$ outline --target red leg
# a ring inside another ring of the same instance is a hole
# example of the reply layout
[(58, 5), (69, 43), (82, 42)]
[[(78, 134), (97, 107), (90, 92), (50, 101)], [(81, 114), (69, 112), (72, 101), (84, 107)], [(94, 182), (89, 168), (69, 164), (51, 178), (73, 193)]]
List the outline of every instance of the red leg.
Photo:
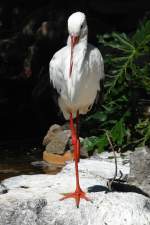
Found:
[(76, 145), (77, 140), (76, 139), (76, 133), (73, 121), (73, 116), (71, 112), (70, 114), (70, 125), (72, 140), (72, 144), (75, 145)]
[(79, 163), (80, 155), (80, 145), (79, 132), (79, 111), (77, 111), (76, 118), (76, 131), (77, 141), (76, 145), (77, 159)]
[[(70, 125), (72, 133), (72, 141), (74, 148), (74, 152), (75, 166), (76, 182), (76, 188), (75, 192), (66, 194), (64, 194), (65, 196), (59, 200), (62, 200), (70, 198), (75, 198), (77, 209), (79, 206), (80, 200), (81, 198), (86, 200), (89, 201), (91, 200), (86, 196), (85, 192), (83, 192), (80, 186), (79, 179), (78, 165), (80, 150), (80, 144), (79, 139), (77, 135), (77, 131), (76, 133), (73, 123), (72, 113), (70, 113)], [(78, 113), (77, 115), (76, 126), (76, 131), (78, 128)]]
[(76, 116), (76, 130), (77, 138), (79, 138), (79, 111), (77, 111)]

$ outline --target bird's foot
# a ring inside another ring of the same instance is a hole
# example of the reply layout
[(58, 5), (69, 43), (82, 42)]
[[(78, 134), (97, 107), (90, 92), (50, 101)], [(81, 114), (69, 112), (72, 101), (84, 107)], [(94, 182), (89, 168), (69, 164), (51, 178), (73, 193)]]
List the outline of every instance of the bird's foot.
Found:
[(81, 199), (85, 199), (87, 201), (91, 201), (91, 199), (87, 197), (85, 192), (84, 192), (80, 189), (81, 190), (76, 190), (76, 191), (72, 193), (68, 193), (62, 194), (65, 196), (61, 198), (60, 201), (70, 198), (74, 198), (75, 199), (77, 208), (79, 208), (80, 200)]

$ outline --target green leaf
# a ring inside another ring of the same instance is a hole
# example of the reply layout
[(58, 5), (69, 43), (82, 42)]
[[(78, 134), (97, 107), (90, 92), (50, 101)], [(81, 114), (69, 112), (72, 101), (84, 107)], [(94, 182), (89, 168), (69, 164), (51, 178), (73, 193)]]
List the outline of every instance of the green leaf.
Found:
[(111, 135), (114, 142), (115, 142), (119, 145), (123, 144), (124, 140), (125, 135), (126, 137), (126, 132), (124, 120), (122, 119), (120, 119), (115, 125), (112, 129), (111, 131)]
[(103, 122), (107, 120), (107, 116), (104, 112), (100, 111), (99, 111), (95, 113), (94, 114), (89, 116), (87, 119), (88, 120), (93, 119), (97, 120), (101, 122)]
[(100, 136), (97, 142), (97, 145), (99, 153), (104, 151), (105, 149), (105, 147), (107, 147), (109, 143), (106, 135), (105, 134), (101, 136)]
[[(103, 45), (104, 52), (103, 57), (104, 57), (105, 71), (106, 76), (104, 86), (104, 94), (103, 103), (100, 110), (88, 118), (92, 119), (93, 127), (95, 122), (100, 122), (96, 125), (97, 129), (97, 136), (99, 136), (99, 131), (103, 129), (108, 131), (111, 135), (112, 140), (116, 146), (120, 146), (123, 148), (131, 147), (133, 149), (139, 145), (150, 144), (150, 121), (146, 119), (147, 114), (143, 113), (144, 104), (141, 111), (141, 104), (139, 106), (140, 98), (148, 98), (150, 91), (150, 62), (149, 58), (150, 46), (150, 22), (149, 18), (140, 25), (134, 34), (117, 33), (115, 32), (98, 36), (99, 43)], [(90, 149), (97, 148), (101, 151), (105, 150), (109, 144), (105, 134), (99, 137), (95, 140), (91, 139), (88, 145)]]
[(133, 46), (131, 42), (130, 44), (130, 41), (127, 37), (126, 35), (126, 39), (124, 35), (116, 33), (117, 32), (113, 32), (112, 35), (112, 36), (118, 40), (124, 47), (126, 50), (134, 50), (134, 46)]
[[(148, 20), (146, 21), (140, 25), (140, 26), (132, 37), (132, 41), (136, 43), (138, 44), (136, 45), (140, 45), (142, 44), (143, 46), (144, 42), (145, 42), (146, 45), (147, 40), (149, 39), (150, 31), (150, 20)], [(146, 40), (146, 42), (145, 41)]]
[(88, 150), (86, 151), (90, 151), (94, 150), (95, 146), (97, 145), (98, 137), (92, 136), (90, 137), (88, 137), (84, 139), (83, 144), (84, 148)]

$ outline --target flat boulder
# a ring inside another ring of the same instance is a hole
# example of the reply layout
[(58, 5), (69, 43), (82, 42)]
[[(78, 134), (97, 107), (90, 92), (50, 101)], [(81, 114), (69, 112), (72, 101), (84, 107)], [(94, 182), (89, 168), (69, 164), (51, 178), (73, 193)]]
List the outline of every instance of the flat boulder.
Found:
[[(60, 225), (105, 225), (150, 225), (150, 199), (144, 195), (133, 192), (116, 192), (118, 191), (109, 192), (106, 184), (108, 179), (112, 177), (114, 173), (114, 166), (112, 162), (107, 162), (103, 160), (89, 159), (82, 159), (79, 164), (80, 180), (82, 189), (87, 192), (87, 196), (91, 199), (91, 203), (81, 199), (80, 207), (76, 208), (74, 199), (69, 199), (62, 201), (58, 201), (62, 197), (62, 193), (72, 192), (75, 188), (74, 163), (70, 163), (65, 166), (61, 172), (55, 175), (37, 174), (39, 175), (23, 175), (10, 178), (3, 181), (1, 185), (2, 185), (3, 190), (0, 195), (0, 225), (51, 225), (55, 224)], [(123, 174), (129, 174), (129, 166), (118, 163), (118, 170), (121, 170)], [(7, 193), (3, 191), (7, 189)]]

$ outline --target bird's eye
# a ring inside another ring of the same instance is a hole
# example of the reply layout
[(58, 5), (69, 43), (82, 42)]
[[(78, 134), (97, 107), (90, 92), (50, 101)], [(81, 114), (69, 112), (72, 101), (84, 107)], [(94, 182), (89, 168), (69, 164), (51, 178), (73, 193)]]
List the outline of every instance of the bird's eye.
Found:
[(81, 30), (83, 27), (83, 23), (81, 26)]

